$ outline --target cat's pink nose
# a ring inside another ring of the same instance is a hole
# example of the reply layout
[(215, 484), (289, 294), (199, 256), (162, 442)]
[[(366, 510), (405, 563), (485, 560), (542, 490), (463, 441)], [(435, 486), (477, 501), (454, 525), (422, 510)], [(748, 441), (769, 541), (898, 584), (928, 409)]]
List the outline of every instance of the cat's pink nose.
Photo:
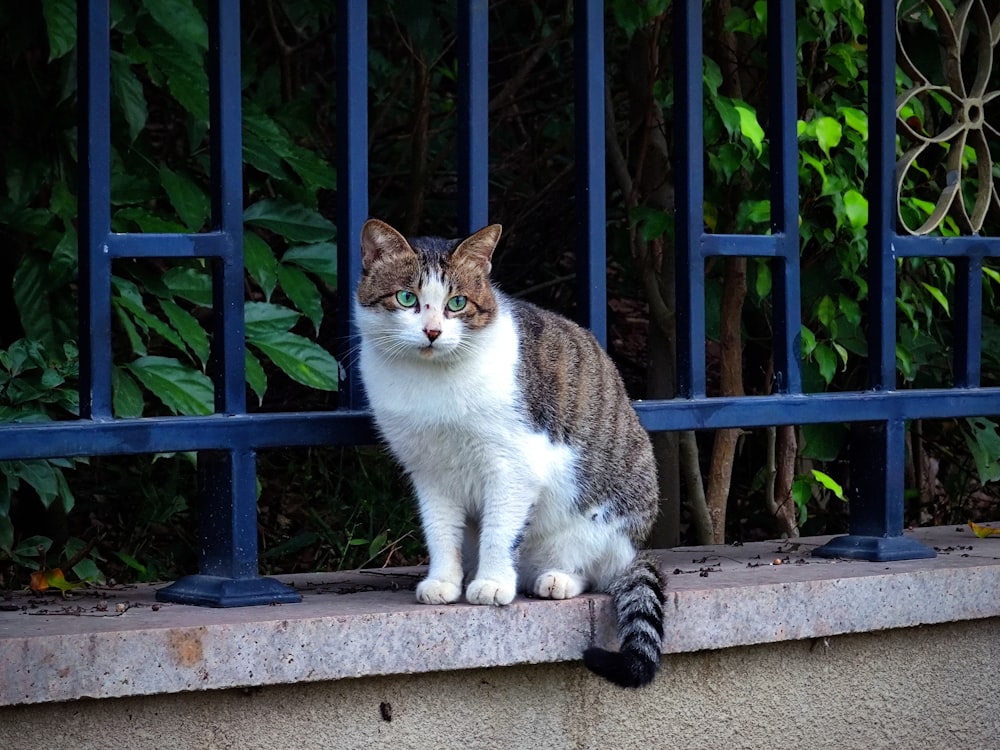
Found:
[(425, 334), (429, 340), (432, 343), (440, 336), (441, 332), (439, 329), (431, 329), (425, 328), (424, 330)]

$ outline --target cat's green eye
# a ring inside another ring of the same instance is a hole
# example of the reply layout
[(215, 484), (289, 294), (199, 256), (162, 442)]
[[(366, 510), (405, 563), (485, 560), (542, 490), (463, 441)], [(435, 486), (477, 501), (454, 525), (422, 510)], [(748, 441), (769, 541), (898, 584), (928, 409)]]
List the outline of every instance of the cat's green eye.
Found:
[(447, 309), (451, 312), (455, 313), (459, 312), (465, 308), (467, 304), (467, 297), (459, 295), (451, 298), (447, 301)]
[(396, 300), (403, 308), (413, 308), (417, 303), (417, 298), (416, 294), (408, 290), (401, 290), (396, 293)]

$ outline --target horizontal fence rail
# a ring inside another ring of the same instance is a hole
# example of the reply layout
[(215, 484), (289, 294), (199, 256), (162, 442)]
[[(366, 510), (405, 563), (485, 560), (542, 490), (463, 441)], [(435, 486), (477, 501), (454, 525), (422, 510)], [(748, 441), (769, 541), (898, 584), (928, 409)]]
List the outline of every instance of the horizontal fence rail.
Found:
[[(982, 260), (1000, 256), (998, 241), (975, 236), (945, 238), (901, 235), (896, 232), (895, 175), (895, 5), (869, 2), (871, 132), (870, 183), (870, 384), (862, 393), (803, 393), (801, 363), (794, 3), (769, 0), (768, 36), (771, 166), (771, 233), (765, 236), (709, 234), (704, 227), (704, 121), (702, 109), (702, 1), (684, 0), (675, 6), (677, 168), (676, 253), (679, 399), (636, 403), (644, 427), (656, 431), (842, 422), (852, 423), (850, 532), (817, 553), (886, 560), (931, 556), (933, 551), (902, 536), (905, 421), (1000, 413), (1000, 388), (980, 388)], [(81, 419), (71, 422), (0, 425), (0, 459), (190, 451), (199, 452), (200, 571), (159, 591), (164, 600), (216, 606), (234, 606), (298, 600), (298, 593), (258, 574), (255, 484), (257, 450), (271, 447), (372, 443), (376, 438), (355, 372), (348, 368), (341, 386), (341, 409), (331, 412), (249, 414), (246, 409), (244, 359), (239, 2), (211, 0), (210, 51), (212, 230), (202, 234), (114, 234), (110, 227), (110, 45), (108, 3), (100, 0), (83, 0), (78, 4), (81, 180), (80, 197)], [(111, 408), (111, 260), (144, 257), (209, 259), (213, 275), (212, 356), (210, 370), (215, 389), (215, 414), (210, 416), (114, 419)], [(725, 256), (767, 257), (773, 263), (775, 394), (749, 397), (709, 397), (706, 392), (704, 267), (707, 258)], [(580, 318), (603, 343), (606, 339), (604, 113), (604, 4), (598, 0), (573, 1), (575, 31), (578, 285)], [(353, 347), (349, 302), (361, 271), (356, 239), (368, 214), (367, 3), (342, 0), (337, 3), (338, 245), (339, 339)], [(956, 387), (930, 390), (895, 389), (895, 301), (897, 257), (952, 257), (959, 267), (955, 359)], [(488, 223), (488, 2), (459, 2), (459, 228), (467, 232)]]

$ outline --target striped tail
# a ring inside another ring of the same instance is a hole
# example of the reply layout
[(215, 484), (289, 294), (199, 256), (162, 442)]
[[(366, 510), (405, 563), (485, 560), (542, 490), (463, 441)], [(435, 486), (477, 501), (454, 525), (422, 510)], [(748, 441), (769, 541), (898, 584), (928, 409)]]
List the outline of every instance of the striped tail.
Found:
[(595, 647), (588, 648), (583, 655), (585, 665), (595, 673), (622, 687), (636, 688), (649, 684), (654, 678), (659, 665), (664, 627), (663, 623), (664, 585), (656, 565), (650, 558), (639, 555), (609, 589), (617, 614), (620, 651), (614, 652)]

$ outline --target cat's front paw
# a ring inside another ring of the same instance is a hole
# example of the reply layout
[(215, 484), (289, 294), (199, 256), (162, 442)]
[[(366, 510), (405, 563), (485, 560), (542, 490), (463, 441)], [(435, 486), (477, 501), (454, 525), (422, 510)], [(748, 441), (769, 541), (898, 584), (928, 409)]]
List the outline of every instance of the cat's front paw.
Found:
[(456, 602), (461, 598), (461, 585), (448, 581), (428, 578), (419, 583), (416, 590), (416, 597), (419, 602), (425, 604), (448, 604)]
[(489, 579), (475, 579), (469, 585), (466, 591), (466, 600), (470, 603), (475, 604), (500, 606), (510, 604), (514, 597), (516, 589), (515, 582), (505, 583)]
[(543, 598), (556, 599), (568, 599), (580, 595), (585, 589), (585, 582), (581, 577), (559, 571), (548, 571), (537, 578), (533, 589), (536, 596)]

